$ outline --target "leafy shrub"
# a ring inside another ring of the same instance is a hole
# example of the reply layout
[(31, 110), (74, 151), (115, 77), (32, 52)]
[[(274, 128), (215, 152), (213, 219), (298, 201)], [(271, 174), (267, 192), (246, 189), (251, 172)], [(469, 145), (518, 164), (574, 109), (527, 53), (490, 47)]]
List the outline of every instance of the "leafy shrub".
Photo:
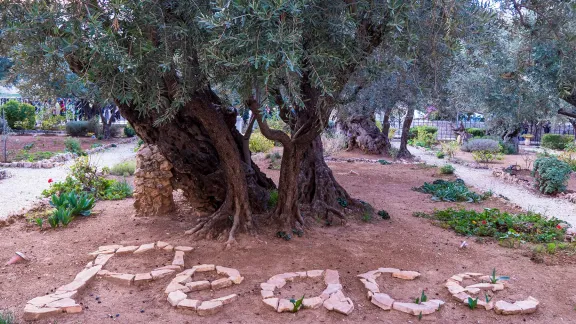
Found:
[(121, 200), (132, 196), (133, 192), (133, 188), (125, 181), (127, 180), (119, 181), (113, 180), (108, 183), (107, 187), (104, 191), (104, 195), (101, 197), (105, 200)]
[(110, 174), (120, 176), (130, 176), (134, 175), (136, 167), (136, 161), (132, 160), (128, 161), (127, 161), (119, 163), (113, 166), (110, 171)]
[(566, 189), (566, 185), (569, 179), (571, 171), (570, 167), (567, 163), (562, 161), (555, 157), (541, 157), (535, 160), (532, 175), (536, 178), (538, 190), (545, 194), (553, 194), (559, 192), (564, 192)]
[(78, 139), (68, 138), (64, 141), (65, 148), (66, 146), (66, 151), (72, 153), (79, 155), (83, 155), (84, 153), (82, 149), (81, 150), (81, 145)]
[(458, 233), (464, 235), (489, 236), (498, 239), (508, 238), (512, 236), (524, 241), (545, 243), (564, 239), (565, 233), (565, 229), (559, 225), (564, 222), (555, 218), (548, 218), (539, 214), (529, 212), (521, 214), (512, 214), (495, 209), (486, 208), (482, 211), (466, 210), (465, 209), (457, 210), (450, 208), (445, 210), (436, 210), (430, 215), (419, 213), (414, 216), (422, 216), (437, 220), (456, 231)]
[(458, 150), (459, 146), (457, 142), (456, 141), (452, 141), (447, 143), (445, 142), (441, 142), (441, 149), (443, 153), (448, 156), (449, 159), (452, 159), (455, 155)]
[(501, 149), (499, 142), (491, 139), (473, 139), (461, 145), (460, 149), (465, 152), (486, 151), (494, 153), (498, 153)]
[(558, 157), (560, 160), (568, 164), (570, 167), (572, 171), (576, 172), (576, 145), (573, 143), (569, 143), (565, 148), (564, 152), (561, 153)]
[(445, 153), (443, 151), (439, 151), (436, 153), (436, 157), (440, 159), (443, 159), (445, 157)]
[(271, 209), (277, 206), (278, 200), (278, 191), (274, 189), (270, 191), (269, 196), (268, 204), (268, 208)]
[(130, 138), (135, 136), (136, 134), (135, 130), (129, 125), (126, 125), (123, 130), (125, 136)]
[(573, 136), (569, 135), (549, 134), (544, 134), (542, 137), (541, 142), (541, 146), (547, 148), (557, 150), (564, 150), (565, 148), (568, 144), (573, 142), (574, 140)]
[(500, 152), (496, 153), (489, 151), (485, 150), (487, 151), (481, 150), (483, 151), (473, 151), (472, 153), (473, 159), (477, 162), (488, 163), (493, 161), (502, 159), (502, 156)]
[(447, 181), (438, 179), (431, 183), (425, 182), (423, 186), (417, 188), (413, 188), (413, 190), (433, 195), (431, 200), (438, 201), (458, 202), (462, 201), (471, 202), (477, 202), (486, 198), (470, 190), (466, 186), (463, 180), (457, 179), (454, 181)]
[(66, 124), (66, 133), (70, 136), (86, 136), (86, 135), (89, 131), (90, 126), (90, 122), (86, 121), (71, 121), (67, 123)]
[(60, 129), (60, 125), (65, 122), (66, 118), (63, 116), (59, 115), (55, 115), (49, 114), (42, 120), (40, 128), (43, 130), (56, 130)]
[(78, 194), (74, 192), (70, 192), (66, 193), (64, 192), (59, 195), (53, 194), (50, 201), (50, 205), (56, 208), (63, 208), (71, 210), (71, 216), (89, 216), (95, 204), (95, 200), (93, 196), (87, 193), (82, 193)]
[(480, 137), (485, 136), (486, 132), (486, 130), (485, 129), (475, 128), (467, 128), (466, 131), (468, 133), (473, 137)]
[(19, 102), (15, 100), (10, 100), (0, 107), (0, 111), (4, 110), (6, 119), (10, 128), (17, 129), (33, 129), (35, 126), (35, 107), (29, 104)]
[(455, 170), (455, 169), (452, 165), (448, 164), (444, 165), (440, 168), (440, 173), (443, 174), (453, 174)]
[(250, 136), (249, 145), (250, 151), (257, 153), (261, 153), (259, 152), (265, 153), (271, 150), (274, 146), (274, 142), (268, 139), (263, 135), (259, 132), (255, 132)]
[(436, 134), (438, 130), (438, 128), (433, 126), (416, 126), (418, 127), (413, 127), (409, 129), (409, 138), (414, 138), (416, 137), (418, 133), (423, 133)]

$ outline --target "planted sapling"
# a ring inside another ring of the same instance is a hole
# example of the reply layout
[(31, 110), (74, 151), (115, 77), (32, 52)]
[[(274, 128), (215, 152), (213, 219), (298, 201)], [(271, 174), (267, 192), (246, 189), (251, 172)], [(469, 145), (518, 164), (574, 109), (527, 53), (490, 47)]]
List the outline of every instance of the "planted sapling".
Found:
[(498, 280), (498, 277), (496, 277), (496, 270), (494, 267), (492, 273), (490, 277), (490, 281), (492, 284), (496, 284)]
[(294, 299), (290, 299), (290, 301), (293, 305), (293, 309), (292, 312), (294, 313), (298, 312), (302, 305), (304, 297), (304, 294), (300, 299), (296, 300)]
[(418, 304), (420, 304), (427, 301), (427, 296), (424, 291), (422, 291), (421, 296), (415, 299), (415, 303)]
[(478, 301), (478, 298), (473, 299), (470, 297), (468, 297), (468, 302), (467, 304), (469, 308), (473, 310), (476, 309)]

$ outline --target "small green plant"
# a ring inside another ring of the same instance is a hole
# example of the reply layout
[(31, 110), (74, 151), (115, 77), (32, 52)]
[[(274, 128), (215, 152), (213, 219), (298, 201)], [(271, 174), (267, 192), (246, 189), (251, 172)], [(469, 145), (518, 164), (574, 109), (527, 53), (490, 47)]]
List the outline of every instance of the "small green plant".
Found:
[(42, 217), (38, 217), (34, 219), (35, 222), (37, 226), (41, 229), (42, 229), (44, 220)]
[(270, 191), (269, 196), (268, 204), (268, 208), (271, 209), (277, 206), (278, 200), (278, 191), (275, 189), (274, 189)]
[(387, 165), (391, 164), (390, 162), (383, 159), (381, 159), (377, 161), (382, 165)]
[(452, 142), (441, 142), (441, 148), (443, 153), (448, 156), (448, 159), (452, 159), (455, 155), (459, 148), (458, 142), (454, 141), (450, 141)]
[(557, 245), (555, 243), (551, 242), (546, 245), (546, 252), (549, 254), (556, 254), (557, 249)]
[(58, 216), (53, 214), (47, 218), (47, 220), (51, 228), (57, 228), (60, 221), (58, 217)]
[(390, 216), (388, 212), (384, 210), (379, 210), (377, 214), (383, 219), (386, 219), (384, 220), (390, 219)]
[(81, 144), (80, 144), (79, 140), (71, 138), (67, 138), (64, 142), (65, 147), (67, 152), (73, 153), (81, 156), (85, 154), (81, 148)]
[(440, 169), (440, 173), (443, 174), (454, 174), (455, 169), (452, 165), (448, 164), (444, 164)]
[(438, 151), (436, 154), (436, 157), (440, 159), (444, 159), (445, 155), (446, 154), (442, 151)]
[(98, 143), (94, 143), (91, 145), (91, 149), (98, 148), (98, 147), (102, 147), (102, 144)]
[(292, 312), (295, 313), (299, 311), (302, 305), (304, 298), (304, 294), (300, 299), (296, 300), (294, 299), (290, 299), (290, 301), (293, 305), (293, 309)]
[(278, 231), (276, 234), (277, 237), (280, 238), (285, 239), (283, 240), (287, 241), (291, 240), (292, 236), (289, 234), (283, 231)]
[(73, 220), (72, 214), (72, 210), (68, 208), (62, 207), (58, 207), (53, 213), (52, 217), (53, 217), (65, 227)]
[(34, 147), (35, 143), (32, 142), (32, 143), (27, 144), (23, 146), (23, 150), (29, 151), (30, 150)]
[(130, 138), (135, 136), (136, 134), (135, 130), (129, 125), (128, 125), (124, 127), (123, 131), (125, 136)]
[(342, 207), (347, 207), (348, 205), (348, 203), (346, 199), (340, 197), (338, 198), (337, 199), (338, 204)]
[(421, 296), (415, 299), (415, 303), (418, 304), (420, 304), (427, 301), (428, 299), (424, 291), (422, 291)]
[(473, 310), (477, 308), (478, 298), (473, 299), (470, 297), (468, 297), (467, 304), (469, 308)]
[(421, 311), (418, 316), (418, 320), (421, 321), (423, 317), (423, 315)]
[(125, 161), (117, 164), (113, 166), (110, 170), (110, 174), (120, 176), (130, 176), (134, 175), (136, 168), (136, 162), (135, 160), (131, 160), (129, 161)]
[(102, 168), (101, 173), (104, 175), (110, 174), (111, 171), (109, 167), (106, 166)]
[(496, 284), (498, 280), (498, 277), (496, 275), (496, 270), (497, 269), (493, 268), (492, 272), (489, 278), (490, 278), (490, 282), (493, 284)]
[(125, 180), (120, 181), (112, 180), (107, 186), (102, 197), (105, 200), (121, 200), (132, 196), (133, 190), (132, 186)]
[(545, 194), (554, 194), (560, 192), (564, 192), (566, 189), (566, 185), (570, 177), (571, 170), (570, 165), (562, 161), (555, 157), (539, 157), (534, 163), (534, 167), (532, 173), (536, 180), (539, 191)]
[(482, 200), (482, 196), (468, 189), (463, 180), (457, 179), (454, 181), (447, 181), (439, 179), (434, 181), (433, 183), (429, 183), (425, 182), (423, 186), (417, 188), (413, 188), (413, 190), (429, 194), (432, 194), (432, 200), (437, 201), (459, 202), (463, 201), (470, 202), (478, 202)]
[(486, 292), (484, 293), (485, 299), (486, 304), (487, 304), (491, 301), (492, 297), (490, 297)]

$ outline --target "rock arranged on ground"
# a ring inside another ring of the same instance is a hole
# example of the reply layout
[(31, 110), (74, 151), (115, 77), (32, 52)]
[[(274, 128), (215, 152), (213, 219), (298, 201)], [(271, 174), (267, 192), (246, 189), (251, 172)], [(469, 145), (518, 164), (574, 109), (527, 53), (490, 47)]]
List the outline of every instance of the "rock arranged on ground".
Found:
[(357, 276), (367, 290), (367, 296), (371, 303), (384, 310), (389, 310), (393, 309), (399, 311), (417, 316), (427, 315), (436, 312), (445, 303), (441, 300), (431, 300), (419, 301), (418, 303), (412, 302), (398, 302), (387, 294), (381, 291), (376, 279), (382, 274), (389, 274), (394, 278), (405, 280), (413, 280), (419, 277), (421, 273), (414, 271), (404, 271), (394, 268), (381, 268), (364, 273)]
[(288, 282), (307, 279), (317, 279), (322, 278), (327, 287), (319, 296), (303, 298), (301, 308), (308, 309), (316, 309), (322, 305), (330, 311), (334, 311), (348, 316), (354, 309), (354, 305), (351, 299), (344, 296), (339, 278), (339, 273), (335, 270), (328, 269), (326, 270), (313, 270), (298, 272), (293, 272), (280, 274), (273, 276), (266, 282), (261, 284), (261, 293), (264, 303), (272, 308), (277, 312), (292, 312), (300, 310), (295, 308), (296, 300), (290, 300), (283, 298), (276, 298), (274, 293), (277, 289), (281, 289)]
[[(114, 255), (124, 255), (132, 253), (137, 255), (155, 249), (166, 248), (170, 244), (161, 242), (133, 246), (113, 245), (100, 246), (96, 251), (89, 253), (95, 259), (87, 264), (85, 268), (76, 275), (73, 281), (58, 288), (51, 294), (34, 298), (27, 302), (23, 316), (25, 320), (36, 320), (63, 313), (82, 313), (82, 307), (73, 299), (96, 277), (126, 286), (137, 285), (171, 275), (184, 268), (184, 251), (192, 251), (193, 247), (181, 246), (175, 253), (173, 264), (155, 269), (147, 273), (132, 274), (112, 272), (102, 269)], [(229, 281), (239, 283), (244, 279), (236, 269), (222, 268), (222, 272), (229, 273)], [(228, 303), (234, 297), (226, 296), (217, 300), (223, 304)], [(182, 274), (186, 275), (188, 271), (195, 272), (189, 269), (177, 275), (175, 279), (182, 279)], [(171, 283), (165, 290), (176, 287)], [(219, 283), (220, 286), (227, 283)]]
[[(455, 275), (450, 278), (446, 281), (445, 286), (453, 297), (465, 305), (469, 305), (471, 299), (477, 301), (477, 307), (482, 307), (486, 310), (490, 310), (494, 309), (497, 314), (506, 315), (523, 314), (527, 314), (535, 312), (539, 304), (539, 300), (529, 296), (527, 300), (511, 303), (504, 301), (495, 301), (487, 295), (486, 291), (498, 292), (502, 290), (508, 286), (507, 280), (500, 279), (503, 277), (494, 278), (480, 273), (472, 273), (468, 272)], [(463, 286), (463, 280), (470, 279), (480, 281), (479, 283)], [(484, 297), (477, 296), (480, 292), (484, 292)]]

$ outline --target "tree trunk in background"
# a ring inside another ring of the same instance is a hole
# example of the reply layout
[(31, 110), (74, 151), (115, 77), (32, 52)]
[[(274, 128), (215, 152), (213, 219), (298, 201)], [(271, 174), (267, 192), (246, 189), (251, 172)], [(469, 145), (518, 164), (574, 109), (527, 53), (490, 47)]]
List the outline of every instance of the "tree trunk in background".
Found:
[(342, 126), (343, 129), (349, 138), (349, 145), (348, 149), (352, 149), (356, 146), (366, 153), (371, 154), (381, 154), (389, 149), (389, 143), (386, 136), (377, 128), (373, 113), (371, 116), (355, 115), (349, 116), (344, 122)]
[(200, 220), (198, 225), (190, 232), (208, 236), (220, 235), (230, 230), (229, 239), (233, 239), (234, 229), (240, 229), (249, 231), (253, 228), (251, 212), (265, 212), (269, 197), (269, 191), (275, 187), (272, 181), (265, 176), (251, 160), (247, 161), (242, 153), (242, 137), (235, 127), (236, 113), (217, 109), (220, 101), (210, 90), (196, 92), (189, 102), (177, 112), (174, 119), (155, 127), (154, 122), (159, 116), (154, 113), (141, 117), (135, 106), (119, 105), (123, 116), (128, 120), (138, 134), (146, 143), (155, 144), (168, 161), (172, 163), (173, 182), (174, 188), (183, 190), (185, 196), (196, 209), (216, 213)]
[(390, 148), (391, 144), (390, 143), (393, 139), (394, 138), (389, 138), (390, 126), (390, 115), (392, 110), (391, 109), (387, 109), (384, 111), (384, 115), (382, 125), (382, 133), (386, 140), (388, 148)]
[(411, 104), (408, 108), (406, 116), (403, 122), (401, 139), (399, 151), (397, 157), (400, 158), (409, 158), (413, 155), (408, 151), (407, 147), (409, 132), (413, 120), (414, 112), (414, 108)]

